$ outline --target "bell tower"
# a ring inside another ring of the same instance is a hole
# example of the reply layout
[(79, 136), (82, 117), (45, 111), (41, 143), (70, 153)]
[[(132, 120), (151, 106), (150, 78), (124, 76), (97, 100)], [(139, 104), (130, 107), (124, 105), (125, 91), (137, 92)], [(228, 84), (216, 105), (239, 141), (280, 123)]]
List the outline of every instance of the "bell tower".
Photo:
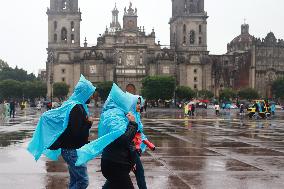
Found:
[(78, 0), (50, 0), (50, 7), (47, 11), (48, 19), (48, 48), (53, 48), (80, 47), (80, 31), (81, 13), (78, 7)]
[(121, 28), (121, 26), (118, 20), (118, 16), (119, 12), (116, 6), (116, 5), (115, 3), (115, 7), (112, 11), (112, 22), (110, 24), (110, 30), (111, 32), (115, 32), (116, 30), (120, 30)]
[(137, 17), (138, 19), (137, 12), (137, 8), (133, 9), (132, 6), (132, 5), (131, 1), (128, 9), (126, 9), (126, 6), (124, 10), (123, 23), (123, 29), (125, 30), (132, 31), (136, 31), (138, 30), (137, 25)]
[(170, 40), (171, 48), (175, 48), (178, 51), (196, 51), (207, 54), (207, 18), (208, 18), (207, 14), (204, 10), (204, 0), (172, 0), (172, 16), (169, 23), (170, 25)]

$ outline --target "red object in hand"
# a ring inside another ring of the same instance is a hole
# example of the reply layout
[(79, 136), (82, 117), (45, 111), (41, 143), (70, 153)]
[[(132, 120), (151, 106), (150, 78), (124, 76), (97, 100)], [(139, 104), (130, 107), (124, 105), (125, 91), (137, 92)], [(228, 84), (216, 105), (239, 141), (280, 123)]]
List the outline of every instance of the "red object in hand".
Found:
[(134, 144), (135, 144), (135, 148), (136, 150), (140, 150), (140, 146), (142, 142), (141, 133), (137, 132), (133, 140)]
[(150, 150), (154, 151), (155, 149), (155, 145), (148, 140), (143, 140), (143, 142)]

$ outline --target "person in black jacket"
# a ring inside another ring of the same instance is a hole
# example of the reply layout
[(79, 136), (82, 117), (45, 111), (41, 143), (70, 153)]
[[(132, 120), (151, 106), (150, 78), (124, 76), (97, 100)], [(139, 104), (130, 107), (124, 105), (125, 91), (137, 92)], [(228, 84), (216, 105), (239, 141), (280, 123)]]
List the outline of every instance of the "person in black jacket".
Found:
[(137, 123), (135, 122), (135, 118), (130, 112), (126, 115), (129, 122), (127, 129), (125, 133), (110, 144), (103, 150), (102, 155), (101, 164), (101, 168), (103, 176), (107, 179), (107, 184), (102, 188), (117, 189), (134, 189), (134, 187), (129, 174), (132, 168), (134, 167), (136, 159), (135, 148), (133, 140), (137, 131), (138, 127)]
[[(68, 125), (66, 129), (54, 143), (48, 149), (54, 150), (61, 149), (61, 154), (63, 158), (68, 165), (70, 177), (69, 189), (85, 189), (88, 187), (89, 181), (86, 164), (79, 166), (75, 166), (77, 158), (77, 154), (76, 150), (88, 143), (89, 131), (93, 123), (94, 118), (88, 117), (88, 116), (82, 104), (78, 104), (73, 107), (70, 113), (69, 117), (69, 121)], [(95, 94), (85, 103), (89, 104), (91, 99), (95, 97)]]
[(12, 100), (10, 102), (10, 119), (11, 117), (15, 118), (15, 102), (16, 101)]

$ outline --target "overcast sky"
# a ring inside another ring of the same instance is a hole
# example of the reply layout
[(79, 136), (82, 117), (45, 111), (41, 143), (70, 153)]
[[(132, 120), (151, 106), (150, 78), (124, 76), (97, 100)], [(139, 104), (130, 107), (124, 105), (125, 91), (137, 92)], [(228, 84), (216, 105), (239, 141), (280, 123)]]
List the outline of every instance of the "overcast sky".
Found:
[[(45, 68), (47, 41), (47, 18), (46, 11), (49, 6), (49, 0), (2, 0), (1, 4), (0, 19), (0, 58), (8, 62), (9, 66), (23, 68), (29, 72), (37, 73), (39, 68)], [(284, 26), (283, 22), (284, 18), (283, 10), (284, 4), (284, 0), (205, 0), (205, 8), (209, 15), (208, 22), (208, 49), (211, 54), (222, 54), (226, 52), (226, 45), (241, 32), (240, 26), (245, 20), (250, 26), (250, 33), (255, 36), (263, 38), (268, 32), (273, 31), (277, 38), (284, 38)], [(111, 22), (111, 11), (114, 7), (115, 1), (120, 12), (119, 18), (122, 25), (123, 8), (129, 5), (129, 0), (79, 0), (79, 4), (82, 13), (81, 32), (81, 44), (86, 35), (89, 44), (96, 44), (96, 40), (99, 34), (104, 32), (106, 26)], [(171, 0), (130, 0), (133, 4), (138, 10), (138, 25), (145, 26), (147, 34), (154, 27), (156, 31), (156, 41), (160, 40), (162, 45), (169, 45), (169, 27), (168, 22), (171, 16)]]

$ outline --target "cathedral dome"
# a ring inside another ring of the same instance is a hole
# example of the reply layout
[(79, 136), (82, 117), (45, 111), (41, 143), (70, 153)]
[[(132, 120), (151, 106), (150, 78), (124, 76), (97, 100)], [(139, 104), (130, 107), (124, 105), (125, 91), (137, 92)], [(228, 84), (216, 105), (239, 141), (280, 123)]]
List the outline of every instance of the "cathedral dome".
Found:
[(254, 38), (253, 36), (249, 34), (249, 25), (247, 24), (243, 24), (241, 27), (241, 34), (233, 39), (228, 45), (227, 47), (228, 53), (232, 52), (243, 51), (247, 51), (251, 48)]

